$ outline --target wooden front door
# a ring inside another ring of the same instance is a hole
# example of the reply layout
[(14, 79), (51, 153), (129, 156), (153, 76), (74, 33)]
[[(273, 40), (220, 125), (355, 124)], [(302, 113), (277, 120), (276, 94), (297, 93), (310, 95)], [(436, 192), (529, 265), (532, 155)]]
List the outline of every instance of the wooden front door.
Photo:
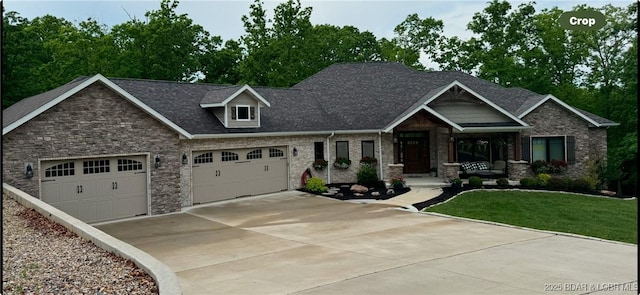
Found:
[(404, 164), (404, 173), (429, 173), (430, 168), (428, 144), (428, 137), (426, 132), (408, 132), (400, 134), (400, 162)]

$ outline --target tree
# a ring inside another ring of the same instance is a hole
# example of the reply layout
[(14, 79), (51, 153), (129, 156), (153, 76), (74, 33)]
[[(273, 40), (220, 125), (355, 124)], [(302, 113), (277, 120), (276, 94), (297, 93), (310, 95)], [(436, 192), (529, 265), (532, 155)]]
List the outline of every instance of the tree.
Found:
[(391, 40), (383, 38), (380, 41), (382, 52), (382, 59), (389, 61), (397, 61), (419, 70), (423, 70), (424, 66), (419, 61), (421, 54), (424, 53), (431, 55), (438, 49), (438, 43), (442, 40), (443, 22), (430, 17), (421, 20), (417, 14), (411, 14), (401, 23), (394, 28), (395, 37)]
[(150, 11), (145, 14), (147, 21), (145, 22), (135, 19), (116, 26), (111, 30), (119, 53), (117, 61), (118, 67), (116, 75), (120, 76), (162, 80), (183, 81), (194, 81), (198, 79), (198, 75), (201, 68), (200, 60), (209, 41), (209, 34), (199, 25), (195, 24), (186, 14), (179, 15), (174, 12), (178, 6), (179, 1), (162, 0), (159, 10)]
[(54, 54), (55, 49), (53, 45), (60, 36), (75, 34), (77, 30), (71, 23), (61, 18), (57, 18), (49, 15), (35, 18), (31, 21), (20, 16), (15, 12), (9, 12), (3, 16), (2, 69), (3, 88), (2, 88), (3, 108), (23, 98), (43, 92), (65, 83), (77, 75), (49, 65), (56, 63), (64, 63), (66, 60), (56, 60)]
[(202, 66), (201, 71), (205, 77), (203, 82), (222, 84), (236, 84), (241, 80), (238, 70), (238, 66), (242, 57), (242, 49), (239, 43), (233, 40), (228, 40), (222, 48), (222, 39), (218, 36), (213, 36), (207, 43), (205, 50), (200, 62)]

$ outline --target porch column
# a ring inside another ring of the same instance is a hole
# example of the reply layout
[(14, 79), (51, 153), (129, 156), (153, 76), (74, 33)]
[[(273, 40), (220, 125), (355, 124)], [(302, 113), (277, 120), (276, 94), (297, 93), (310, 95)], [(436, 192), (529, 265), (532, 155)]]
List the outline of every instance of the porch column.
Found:
[(448, 161), (449, 163), (453, 163), (455, 162), (454, 151), (454, 140), (452, 134), (452, 127), (449, 127), (449, 131), (448, 150)]
[(522, 148), (521, 137), (519, 133), (516, 133), (515, 136), (515, 147), (514, 160), (518, 161), (522, 159)]

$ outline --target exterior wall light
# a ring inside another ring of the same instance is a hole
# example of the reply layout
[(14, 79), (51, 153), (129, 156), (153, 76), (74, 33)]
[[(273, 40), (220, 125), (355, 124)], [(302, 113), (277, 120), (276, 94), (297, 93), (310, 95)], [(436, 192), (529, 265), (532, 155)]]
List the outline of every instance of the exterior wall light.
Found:
[(298, 151), (296, 147), (294, 147), (293, 149), (293, 153), (292, 151), (294, 157), (298, 155)]
[(188, 164), (188, 159), (186, 154), (183, 154), (182, 157), (182, 164), (186, 164), (184, 165)]
[(25, 169), (25, 174), (26, 178), (32, 178), (34, 175), (33, 169), (31, 163), (27, 163)]
[(156, 155), (155, 158), (155, 167), (157, 168), (161, 166), (161, 161), (159, 155)]

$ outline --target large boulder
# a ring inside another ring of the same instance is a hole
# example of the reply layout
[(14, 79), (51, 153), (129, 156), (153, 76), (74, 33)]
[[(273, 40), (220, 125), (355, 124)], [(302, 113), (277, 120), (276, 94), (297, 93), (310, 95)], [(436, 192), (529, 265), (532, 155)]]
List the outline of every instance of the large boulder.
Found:
[(356, 184), (355, 184), (351, 186), (350, 190), (354, 192), (361, 193), (363, 193), (368, 192), (368, 188), (364, 186)]

